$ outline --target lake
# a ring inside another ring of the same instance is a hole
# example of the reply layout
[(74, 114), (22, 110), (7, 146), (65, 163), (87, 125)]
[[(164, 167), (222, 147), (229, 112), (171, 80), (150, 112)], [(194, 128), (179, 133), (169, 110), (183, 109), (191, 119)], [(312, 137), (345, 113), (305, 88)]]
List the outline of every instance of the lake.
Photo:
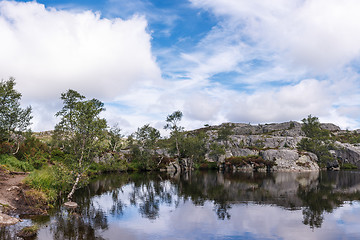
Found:
[(307, 239), (360, 239), (360, 171), (335, 171), (333, 172), (312, 172), (296, 173), (292, 172), (266, 173), (232, 173), (210, 172), (191, 172), (184, 174), (150, 173), (124, 173), (104, 175), (94, 180), (87, 186), (77, 191), (74, 199), (80, 206), (74, 213), (62, 207), (53, 209), (49, 217), (29, 219), (12, 227), (0, 228), (0, 239), (11, 239), (16, 231), (27, 225), (38, 224), (40, 228), (36, 239), (42, 240), (55, 239), (192, 239)]

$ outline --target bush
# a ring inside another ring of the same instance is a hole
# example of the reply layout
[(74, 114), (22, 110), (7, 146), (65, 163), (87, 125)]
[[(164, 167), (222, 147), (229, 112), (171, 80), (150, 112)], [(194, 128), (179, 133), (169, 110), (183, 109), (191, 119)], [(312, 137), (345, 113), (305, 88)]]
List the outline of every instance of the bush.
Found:
[(343, 164), (342, 164), (340, 168), (346, 170), (354, 170), (359, 168), (355, 165), (350, 163), (345, 163)]
[(225, 160), (225, 164), (228, 165), (233, 166), (240, 167), (248, 165), (253, 164), (255, 168), (269, 167), (269, 168), (273, 166), (274, 164), (274, 162), (265, 160), (260, 156), (252, 155), (248, 155), (250, 156), (242, 156), (226, 158)]
[(219, 168), (216, 162), (205, 162), (201, 163), (197, 165), (195, 165), (195, 168), (197, 168), (201, 170), (210, 170), (210, 169), (214, 170)]
[(29, 163), (18, 160), (16, 157), (3, 154), (4, 155), (0, 155), (0, 163), (1, 165), (5, 165), (8, 170), (13, 171), (25, 171), (23, 172), (33, 171), (34, 169), (35, 168), (31, 165)]
[(313, 153), (317, 155), (319, 165), (324, 166), (326, 166), (326, 163), (334, 161), (335, 159), (332, 155), (329, 150), (334, 148), (335, 147), (331, 144), (320, 140), (307, 138), (303, 138), (298, 144), (298, 148), (301, 150), (308, 151)]

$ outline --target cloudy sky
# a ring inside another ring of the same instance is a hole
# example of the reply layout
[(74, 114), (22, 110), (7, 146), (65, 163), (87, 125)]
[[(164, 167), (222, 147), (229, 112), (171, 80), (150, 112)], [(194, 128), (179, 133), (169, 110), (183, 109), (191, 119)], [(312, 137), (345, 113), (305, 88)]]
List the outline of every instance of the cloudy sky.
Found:
[(104, 114), (110, 125), (117, 123), (128, 134), (147, 123), (159, 129), (163, 128), (167, 114), (180, 109), (184, 115), (182, 125), (189, 129), (226, 122), (264, 123), (300, 120), (310, 114), (318, 116), (322, 122), (332, 122), (344, 128), (355, 129), (360, 127), (360, 1), (356, 0), (189, 0), (77, 0), (40, 0), (36, 1), (0, 1), (0, 78), (7, 79), (11, 76), (15, 77), (18, 90), (23, 94), (22, 105), (32, 105), (34, 118), (32, 128), (36, 131), (52, 129), (58, 120), (53, 116), (62, 106), (60, 94), (71, 88), (90, 98), (96, 98), (104, 102), (107, 110)]

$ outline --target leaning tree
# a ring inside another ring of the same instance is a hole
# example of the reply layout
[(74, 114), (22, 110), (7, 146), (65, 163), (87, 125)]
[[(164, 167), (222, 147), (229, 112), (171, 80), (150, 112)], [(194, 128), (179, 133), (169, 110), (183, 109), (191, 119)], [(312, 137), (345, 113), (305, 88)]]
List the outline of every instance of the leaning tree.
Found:
[(66, 198), (70, 201), (83, 175), (100, 150), (104, 139), (107, 126), (106, 120), (99, 116), (101, 112), (105, 110), (104, 105), (102, 102), (96, 99), (86, 100), (84, 96), (73, 90), (68, 90), (67, 92), (62, 94), (61, 98), (64, 104), (62, 110), (56, 113), (56, 116), (61, 118), (60, 122), (55, 127), (55, 134), (58, 141), (64, 152), (70, 155), (73, 160), (67, 163), (75, 171), (74, 183), (72, 189)]

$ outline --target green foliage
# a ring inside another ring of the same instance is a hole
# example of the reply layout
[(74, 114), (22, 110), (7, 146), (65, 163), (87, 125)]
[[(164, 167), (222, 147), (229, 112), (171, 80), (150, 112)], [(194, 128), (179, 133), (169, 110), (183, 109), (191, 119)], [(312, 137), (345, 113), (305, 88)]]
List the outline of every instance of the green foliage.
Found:
[(39, 229), (39, 226), (38, 225), (34, 225), (32, 226), (24, 227), (18, 234), (17, 232), (17, 236), (22, 238), (24, 239), (28, 239), (32, 238), (36, 236)]
[(130, 162), (128, 166), (130, 170), (136, 170), (134, 171), (140, 170), (144, 171), (148, 170), (152, 170), (157, 167), (156, 159), (156, 144), (160, 138), (160, 132), (156, 129), (152, 127), (148, 124), (147, 124), (137, 130), (133, 135), (128, 137), (128, 143), (131, 151)]
[(158, 140), (160, 137), (160, 132), (156, 129), (152, 127), (148, 124), (147, 124), (140, 128), (139, 127), (136, 133), (135, 131), (135, 138), (142, 148), (146, 150), (155, 150), (155, 145)]
[(346, 143), (354, 144), (359, 143), (360, 143), (360, 133), (359, 133), (355, 131), (351, 132), (352, 131), (347, 131), (344, 133), (338, 134), (340, 135), (333, 136), (332, 140), (341, 142)]
[(199, 163), (195, 165), (195, 168), (201, 170), (214, 170), (219, 168), (216, 162), (211, 162), (205, 161), (200, 163)]
[(179, 122), (181, 121), (183, 115), (181, 111), (176, 111), (171, 114), (167, 116), (166, 120), (167, 124), (163, 128), (171, 131), (170, 136), (172, 137), (170, 138), (173, 143), (174, 143), (176, 151), (177, 157), (179, 158), (181, 154), (180, 152), (180, 148), (179, 143), (183, 137), (185, 135), (183, 134), (184, 128), (181, 126), (179, 126)]
[(350, 163), (343, 163), (340, 167), (341, 169), (346, 170), (354, 170), (359, 168), (355, 165)]
[(72, 188), (71, 187), (75, 177), (75, 171), (71, 170), (62, 164), (57, 164), (53, 166), (48, 166), (41, 169), (33, 171), (32, 173), (25, 178), (25, 184), (26, 184), (35, 189), (44, 192), (47, 196), (49, 201), (52, 202), (56, 200), (58, 196)]
[(298, 144), (298, 149), (311, 152), (317, 155), (319, 164), (322, 166), (326, 166), (326, 163), (330, 161), (334, 161), (334, 158), (329, 151), (330, 150), (335, 148), (330, 143), (321, 141), (322, 140), (307, 138), (303, 138)]
[(118, 151), (119, 151), (122, 146), (122, 141), (123, 135), (121, 134), (121, 130), (118, 126), (117, 123), (115, 126), (111, 127), (109, 131), (108, 130), (109, 142), (109, 147), (113, 152)]
[(216, 143), (212, 143), (210, 146), (210, 151), (209, 155), (212, 157), (218, 158), (220, 156), (225, 154), (225, 147), (222, 145), (220, 145)]
[(18, 133), (26, 130), (29, 125), (32, 118), (31, 113), (31, 107), (24, 108), (23, 110), (20, 106), (21, 93), (15, 90), (14, 87), (16, 83), (14, 78), (10, 78), (6, 81), (2, 80), (0, 82), (0, 141), (8, 140), (9, 142), (12, 133)]
[[(70, 198), (86, 169), (93, 160), (103, 149), (103, 141), (106, 135), (105, 129), (107, 128), (106, 120), (99, 117), (100, 113), (105, 110), (102, 102), (96, 99), (86, 100), (84, 96), (73, 90), (69, 90), (61, 95), (64, 104), (63, 109), (56, 113), (56, 116), (61, 117), (60, 121), (55, 127), (54, 142), (56, 142), (59, 147), (63, 148), (64, 153), (72, 157), (74, 161), (67, 166), (72, 167), (77, 175), (72, 191), (67, 198)], [(70, 163), (67, 160), (66, 163)]]
[(255, 170), (256, 169), (259, 168), (268, 167), (272, 167), (274, 164), (274, 162), (264, 160), (261, 156), (255, 155), (251, 155), (247, 156), (241, 156), (226, 158), (225, 160), (225, 164), (228, 166), (233, 166), (240, 167), (250, 165), (254, 165)]
[(326, 166), (327, 163), (336, 160), (328, 150), (335, 149), (335, 146), (329, 141), (330, 137), (330, 133), (328, 130), (324, 130), (320, 128), (320, 123), (317, 117), (313, 117), (310, 114), (306, 120), (305, 118), (302, 120), (303, 124), (302, 129), (305, 133), (308, 138), (303, 138), (298, 144), (298, 149), (311, 152), (317, 155), (319, 165), (322, 167)]
[(323, 140), (325, 140), (329, 139), (330, 132), (327, 130), (325, 130), (321, 129), (319, 120), (317, 117), (309, 115), (305, 120), (305, 118), (302, 120), (303, 124), (302, 129), (307, 137), (312, 138)]
[(34, 167), (30, 164), (27, 162), (21, 161), (16, 158), (16, 157), (4, 154), (0, 155), (0, 163), (1, 165), (5, 165), (8, 170), (13, 171), (22, 171), (26, 172), (33, 171), (34, 169)]
[(221, 127), (218, 131), (218, 136), (217, 140), (222, 140), (227, 141), (229, 138), (233, 133), (233, 127), (229, 124), (224, 125), (226, 126)]
[(50, 150), (48, 146), (44, 143), (38, 139), (33, 136), (30, 131), (30, 133), (29, 133), (25, 135), (26, 137), (24, 141), (20, 144), (19, 150), (16, 154), (15, 156), (19, 159), (23, 161), (25, 161), (29, 163), (37, 169), (41, 168), (44, 165), (50, 160)]
[(114, 157), (114, 161), (98, 162), (100, 163), (92, 162), (90, 165), (88, 171), (87, 171), (89, 175), (93, 175), (102, 173), (120, 171), (126, 171), (128, 168), (126, 161), (123, 159), (118, 158)]
[(180, 147), (180, 156), (183, 158), (188, 158), (190, 161), (191, 168), (194, 163), (197, 163), (203, 161), (207, 150), (206, 149), (206, 143), (207, 135), (202, 132), (197, 133), (199, 134), (191, 135), (189, 134), (184, 136), (180, 141), (179, 143)]

